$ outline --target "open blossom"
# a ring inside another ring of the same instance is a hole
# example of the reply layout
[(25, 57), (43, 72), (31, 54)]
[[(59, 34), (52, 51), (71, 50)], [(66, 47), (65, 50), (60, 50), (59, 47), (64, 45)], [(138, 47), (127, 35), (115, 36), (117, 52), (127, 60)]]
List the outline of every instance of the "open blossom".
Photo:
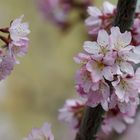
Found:
[(139, 99), (140, 71), (138, 68), (135, 72), (133, 67), (134, 65), (140, 63), (140, 47), (135, 47), (131, 45), (132, 36), (130, 32), (121, 33), (119, 27), (112, 27), (109, 35), (105, 30), (100, 30), (97, 37), (97, 41), (92, 42), (87, 40), (84, 44), (84, 52), (79, 54), (75, 59), (77, 63), (82, 65), (78, 71), (76, 75), (76, 90), (80, 96), (86, 99), (86, 103), (88, 106), (95, 107), (100, 103), (105, 110), (116, 108), (119, 108), (120, 112), (125, 113), (127, 112), (129, 107), (136, 106), (139, 104)]
[(129, 108), (129, 112), (125, 113), (120, 112), (119, 109), (116, 108), (111, 110), (107, 112), (102, 123), (101, 128), (104, 133), (108, 135), (108, 134), (114, 130), (115, 131), (118, 133), (122, 133), (125, 129), (126, 131), (127, 124), (132, 124), (134, 122), (134, 118), (133, 118), (135, 114), (136, 110), (136, 106), (132, 107), (134, 108)]
[(115, 93), (118, 97), (120, 101), (121, 102), (125, 102), (127, 103), (131, 101), (132, 99), (133, 103), (135, 100), (136, 102), (138, 97), (139, 91), (139, 87), (140, 83), (139, 78), (140, 80), (139, 74), (136, 73), (140, 73), (140, 69), (138, 69), (135, 74), (134, 76), (128, 76), (118, 77), (118, 80), (117, 80), (113, 82), (112, 83), (113, 87), (114, 85)]
[(43, 128), (36, 128), (32, 129), (32, 132), (28, 135), (29, 136), (23, 139), (24, 140), (54, 140), (54, 137), (51, 131), (51, 125), (49, 123), (45, 123), (42, 127)]
[(112, 24), (113, 19), (115, 12), (115, 6), (110, 3), (106, 1), (103, 4), (103, 9), (101, 10), (96, 7), (92, 6), (89, 6), (88, 9), (88, 13), (90, 16), (86, 19), (85, 23), (88, 28), (89, 28), (89, 34), (97, 35), (98, 31), (101, 29), (106, 29), (106, 30), (110, 29), (110, 28)]
[(21, 16), (21, 17), (14, 20), (13, 20), (9, 29), (10, 37), (12, 41), (12, 44), (16, 46), (21, 46), (21, 45), (23, 46), (25, 42), (29, 41), (28, 40), (27, 36), (30, 32), (29, 28), (28, 23), (22, 23), (22, 20), (24, 16)]
[(8, 33), (8, 38), (1, 36), (1, 40), (4, 41), (5, 44), (0, 48), (0, 80), (4, 79), (10, 74), (13, 69), (15, 65), (18, 61), (17, 60), (17, 56), (22, 56), (26, 54), (27, 52), (29, 40), (27, 36), (30, 32), (28, 25), (28, 23), (22, 23), (22, 20), (23, 16), (20, 16), (22, 17), (16, 19), (12, 21), (10, 27), (8, 28), (1, 28), (0, 31), (5, 32), (3, 33)]
[(70, 126), (75, 129), (77, 129), (81, 126), (80, 125), (82, 119), (84, 108), (85, 102), (83, 100), (75, 99), (70, 99), (66, 100), (66, 101), (63, 107), (64, 108), (59, 109), (59, 114), (58, 119), (61, 121), (65, 122)]
[(18, 18), (14, 20), (13, 20), (9, 28), (10, 40), (8, 48), (9, 48), (9, 51), (14, 58), (16, 59), (16, 56), (22, 56), (26, 54), (28, 49), (29, 40), (28, 37), (27, 37), (30, 32), (28, 23), (22, 23), (22, 20), (24, 16), (22, 16)]

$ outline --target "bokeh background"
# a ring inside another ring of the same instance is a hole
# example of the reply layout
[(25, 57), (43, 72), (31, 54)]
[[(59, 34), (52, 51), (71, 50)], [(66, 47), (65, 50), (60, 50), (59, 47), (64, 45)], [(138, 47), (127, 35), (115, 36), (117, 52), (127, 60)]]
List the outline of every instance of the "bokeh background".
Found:
[[(72, 137), (69, 138), (72, 132), (70, 130), (65, 124), (61, 123), (57, 120), (58, 110), (64, 103), (65, 99), (75, 97), (76, 93), (74, 87), (74, 77), (77, 66), (74, 62), (73, 58), (82, 48), (82, 44), (85, 39), (86, 41), (86, 29), (83, 23), (78, 23), (72, 28), (66, 32), (62, 32), (56, 27), (44, 19), (38, 9), (36, 0), (0, 0), (0, 26), (2, 27), (9, 26), (9, 21), (18, 17), (23, 14), (25, 15), (25, 21), (29, 22), (31, 31), (30, 38), (30, 45), (28, 53), (25, 57), (21, 59), (21, 64), (16, 66), (10, 77), (0, 83), (0, 140), (20, 140), (24, 137), (30, 132), (33, 127), (40, 127), (43, 123), (47, 121), (52, 123), (53, 127), (52, 127), (56, 140), (72, 140)], [(100, 6), (103, 0), (96, 0), (95, 3), (96, 5)], [(116, 3), (117, 1), (110, 0), (111, 2)]]

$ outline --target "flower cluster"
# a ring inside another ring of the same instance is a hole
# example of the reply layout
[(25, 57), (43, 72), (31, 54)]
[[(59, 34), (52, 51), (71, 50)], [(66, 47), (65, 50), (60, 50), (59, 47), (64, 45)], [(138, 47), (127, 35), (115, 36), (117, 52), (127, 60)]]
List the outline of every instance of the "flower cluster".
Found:
[(139, 103), (140, 77), (140, 68), (134, 69), (135, 64), (140, 63), (140, 47), (137, 47), (130, 45), (132, 37), (130, 32), (121, 33), (119, 27), (112, 27), (110, 35), (104, 30), (100, 30), (97, 38), (97, 42), (86, 41), (84, 44), (84, 52), (79, 54), (74, 58), (77, 63), (82, 65), (81, 66), (76, 75), (76, 87), (78, 94), (82, 97), (86, 99), (86, 104), (91, 107), (95, 107), (100, 104), (101, 104), (105, 111), (116, 110), (117, 108), (120, 112), (119, 113), (127, 115), (129, 114), (130, 108), (136, 109)]
[(45, 123), (42, 128), (38, 129), (40, 128), (34, 128), (30, 134), (29, 133), (28, 137), (27, 137), (22, 140), (54, 140), (54, 137), (51, 131), (51, 125), (49, 123)]
[(72, 126), (72, 128), (77, 130), (80, 126), (83, 114), (85, 103), (85, 102), (79, 99), (70, 99), (66, 100), (66, 101), (63, 107), (64, 108), (59, 109), (59, 114), (58, 119), (61, 121), (66, 122), (71, 128)]
[[(113, 5), (110, 3), (106, 1), (103, 4), (103, 6), (101, 10), (98, 8), (94, 6), (89, 6), (87, 11), (89, 15), (89, 16), (85, 21), (86, 26), (88, 27), (89, 32), (88, 32), (93, 40), (94, 39), (97, 37), (98, 33), (99, 30), (101, 29), (105, 29), (106, 31), (110, 31), (111, 26), (112, 27), (114, 20), (114, 18), (117, 12), (116, 7), (117, 6)], [(137, 46), (135, 45), (140, 45), (139, 36), (140, 38), (140, 31), (139, 27), (140, 23), (140, 13), (138, 10), (135, 14), (134, 23), (131, 28), (130, 31), (132, 35), (132, 37), (131, 44)]]
[(4, 78), (10, 74), (13, 69), (15, 64), (18, 63), (17, 56), (22, 56), (26, 54), (28, 48), (28, 44), (29, 40), (27, 37), (27, 36), (30, 32), (30, 30), (28, 28), (28, 24), (26, 23), (22, 23), (22, 20), (23, 16), (21, 16), (21, 17), (12, 21), (10, 27), (8, 28), (1, 28), (0, 31), (8, 34), (8, 37), (0, 36), (0, 38), (4, 43), (4, 44), (0, 49), (0, 80), (4, 79)]
[[(125, 113), (120, 112), (119, 108), (117, 107), (114, 108), (109, 110), (109, 111), (105, 113), (103, 122), (102, 122), (101, 126), (101, 130), (98, 131), (98, 137), (99, 139), (101, 135), (109, 135), (113, 130), (118, 133), (122, 133), (126, 128), (127, 123), (128, 124), (132, 124), (134, 122), (134, 118), (133, 118), (136, 112), (136, 106), (130, 106), (129, 111), (128, 111)], [(80, 99), (67, 99), (65, 103), (63, 107), (64, 108), (59, 109), (59, 114), (58, 118), (59, 120), (64, 122), (68, 124), (69, 126), (75, 130), (78, 130), (81, 124), (81, 122), (83, 115), (85, 105), (85, 101), (84, 101)], [(115, 96), (114, 98), (116, 98)]]
[(75, 0), (38, 0), (39, 6), (40, 11), (41, 11), (46, 19), (51, 21), (58, 26), (63, 29), (65, 29), (69, 27), (71, 23), (70, 24), (69, 18), (70, 12), (74, 10), (72, 9), (82, 10), (80, 9), (84, 10), (84, 14), (87, 7), (91, 2), (91, 0), (84, 0), (80, 2), (78, 2)]

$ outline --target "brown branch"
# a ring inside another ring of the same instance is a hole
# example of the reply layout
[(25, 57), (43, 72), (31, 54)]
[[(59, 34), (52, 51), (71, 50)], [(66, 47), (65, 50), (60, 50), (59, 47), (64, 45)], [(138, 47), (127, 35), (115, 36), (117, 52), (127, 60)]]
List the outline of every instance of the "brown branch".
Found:
[(9, 28), (8, 27), (6, 28), (0, 28), (0, 31), (4, 33), (9, 33)]
[(117, 8), (117, 12), (116, 17), (114, 22), (114, 26), (118, 26), (120, 28), (121, 32), (125, 32), (125, 31), (130, 29), (131, 25), (133, 24), (133, 20), (136, 7), (137, 0), (119, 0), (118, 3)]
[(85, 112), (81, 125), (80, 129), (76, 136), (76, 140), (94, 140), (96, 139), (96, 135), (99, 125), (99, 123), (100, 125), (102, 121), (102, 117), (104, 113), (104, 111), (101, 106), (102, 105), (99, 105), (95, 108), (87, 107), (85, 108)]

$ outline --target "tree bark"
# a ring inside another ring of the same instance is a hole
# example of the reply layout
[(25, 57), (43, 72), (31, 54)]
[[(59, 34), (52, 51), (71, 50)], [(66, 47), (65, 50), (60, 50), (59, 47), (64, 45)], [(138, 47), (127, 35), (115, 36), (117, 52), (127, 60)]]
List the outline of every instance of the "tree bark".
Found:
[(120, 28), (121, 32), (125, 32), (125, 31), (130, 29), (130, 28), (133, 23), (134, 16), (137, 2), (137, 0), (119, 0), (118, 2), (115, 20), (114, 21), (114, 26), (118, 26)]

